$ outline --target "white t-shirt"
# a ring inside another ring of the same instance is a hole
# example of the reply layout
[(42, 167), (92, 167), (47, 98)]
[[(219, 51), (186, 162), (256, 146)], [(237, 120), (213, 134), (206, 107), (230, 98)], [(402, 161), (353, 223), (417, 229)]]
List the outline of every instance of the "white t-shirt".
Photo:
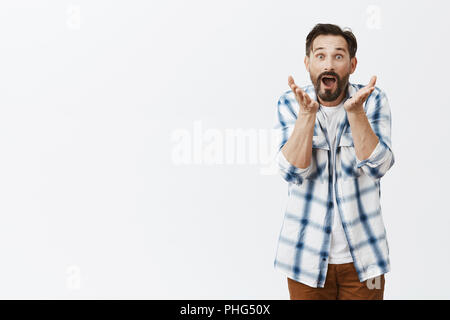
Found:
[[(329, 263), (336, 264), (348, 263), (353, 261), (349, 248), (338, 210), (334, 186), (334, 172), (332, 172), (333, 176), (333, 191), (334, 211), (334, 215), (331, 238), (331, 244), (329, 256)], [(319, 106), (319, 110), (323, 115), (327, 122), (327, 131), (331, 146), (331, 168), (334, 168), (334, 153), (338, 124), (345, 115), (345, 110), (342, 103), (336, 106)]]

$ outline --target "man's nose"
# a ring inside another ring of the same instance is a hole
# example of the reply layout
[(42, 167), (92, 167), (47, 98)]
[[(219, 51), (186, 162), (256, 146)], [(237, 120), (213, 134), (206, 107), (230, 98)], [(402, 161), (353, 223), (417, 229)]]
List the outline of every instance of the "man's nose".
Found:
[(325, 71), (334, 71), (334, 64), (332, 59), (331, 58), (327, 58), (324, 63), (325, 65)]

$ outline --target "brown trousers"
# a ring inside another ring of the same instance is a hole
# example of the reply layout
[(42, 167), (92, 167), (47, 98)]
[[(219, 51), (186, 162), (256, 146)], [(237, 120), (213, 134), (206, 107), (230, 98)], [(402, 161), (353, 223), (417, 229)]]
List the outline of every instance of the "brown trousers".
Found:
[(355, 268), (353, 262), (341, 264), (329, 264), (324, 288), (315, 288), (289, 278), (287, 278), (289, 291), (291, 300), (383, 300), (384, 289), (385, 281), (384, 274), (364, 281), (360, 282)]

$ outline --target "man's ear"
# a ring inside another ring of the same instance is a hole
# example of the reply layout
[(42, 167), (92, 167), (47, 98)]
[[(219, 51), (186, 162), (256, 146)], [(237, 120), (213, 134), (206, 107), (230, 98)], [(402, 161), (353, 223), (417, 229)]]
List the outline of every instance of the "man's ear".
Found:
[(304, 60), (305, 67), (308, 72), (309, 69), (309, 58), (306, 54)]
[(354, 73), (355, 70), (357, 65), (357, 60), (356, 56), (352, 58), (351, 59), (351, 68), (350, 72), (351, 70), (350, 74)]

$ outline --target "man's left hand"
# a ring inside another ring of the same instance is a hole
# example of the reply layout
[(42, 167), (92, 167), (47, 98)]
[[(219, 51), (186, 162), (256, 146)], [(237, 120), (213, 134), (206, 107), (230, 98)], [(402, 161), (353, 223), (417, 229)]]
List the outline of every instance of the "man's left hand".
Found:
[(349, 113), (360, 113), (360, 112), (364, 113), (364, 109), (363, 104), (374, 89), (376, 81), (376, 76), (372, 76), (371, 80), (370, 80), (369, 84), (357, 91), (351, 98), (347, 99), (345, 103), (344, 102), (344, 107), (348, 114)]

